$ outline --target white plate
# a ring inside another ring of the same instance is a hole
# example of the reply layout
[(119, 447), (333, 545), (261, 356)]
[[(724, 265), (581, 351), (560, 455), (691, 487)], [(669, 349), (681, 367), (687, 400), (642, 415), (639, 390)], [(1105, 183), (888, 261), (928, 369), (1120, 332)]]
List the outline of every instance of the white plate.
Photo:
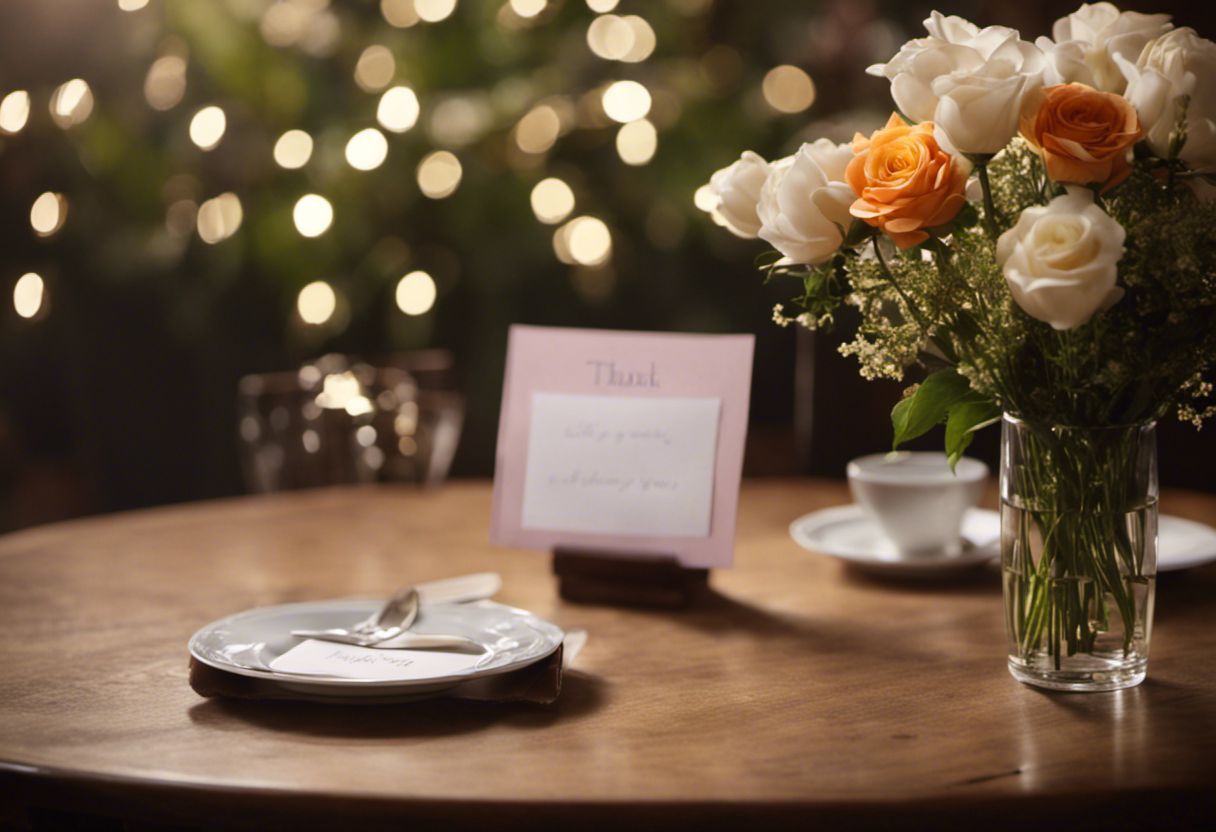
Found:
[(468, 670), (444, 676), (404, 680), (368, 680), (284, 673), (271, 670), (270, 663), (303, 640), (290, 634), (291, 629), (316, 629), (351, 626), (381, 607), (384, 600), (329, 600), (252, 609), (208, 624), (190, 638), (189, 651), (196, 660), (222, 671), (270, 681), (286, 689), (318, 699), (373, 697), (382, 702), (429, 695), (468, 681), (515, 670), (551, 655), (564, 640), (562, 629), (526, 611), (487, 601), (473, 603), (424, 605), (412, 630), (421, 634), (455, 634), (471, 639), (483, 647), (482, 655)]
[(996, 511), (972, 508), (964, 516), (962, 527), (963, 547), (961, 552), (934, 557), (902, 558), (877, 527), (856, 504), (820, 510), (798, 518), (790, 526), (791, 537), (804, 549), (844, 560), (862, 570), (900, 577), (930, 577), (973, 567), (999, 556), (1000, 520)]
[(1158, 572), (1165, 572), (1186, 569), (1216, 560), (1216, 529), (1198, 522), (1178, 517), (1161, 514), (1158, 520)]

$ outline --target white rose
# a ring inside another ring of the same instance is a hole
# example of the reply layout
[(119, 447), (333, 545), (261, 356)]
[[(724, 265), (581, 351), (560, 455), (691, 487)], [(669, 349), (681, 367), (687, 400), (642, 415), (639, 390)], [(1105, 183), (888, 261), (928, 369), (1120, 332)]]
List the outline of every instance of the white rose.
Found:
[(1049, 57), (1045, 80), (1050, 85), (1077, 82), (1108, 92), (1123, 93), (1127, 82), (1117, 63), (1117, 59), (1135, 62), (1148, 42), (1172, 29), (1169, 15), (1122, 12), (1110, 3), (1083, 4), (1076, 12), (1056, 21), (1052, 29), (1053, 40), (1042, 36), (1035, 43)]
[(1125, 59), (1118, 62), (1128, 80), (1125, 96), (1136, 108), (1149, 146), (1155, 155), (1167, 159), (1171, 134), (1177, 121), (1182, 96), (1190, 96), (1186, 112), (1187, 130), (1185, 143), (1179, 157), (1193, 170), (1216, 171), (1216, 43), (1198, 36), (1193, 29), (1181, 27), (1148, 43), (1134, 65)]
[(757, 215), (757, 206), (761, 191), (769, 172), (769, 164), (757, 154), (751, 151), (745, 151), (739, 160), (727, 167), (717, 171), (711, 176), (709, 187), (718, 200), (710, 213), (735, 235), (748, 239), (755, 239), (760, 228), (760, 221)]
[(1098, 311), (1114, 305), (1123, 295), (1123, 289), (1116, 285), (1118, 260), (1122, 257), (1125, 232), (1121, 225), (1095, 204), (1092, 191), (1070, 185), (1065, 195), (1055, 198), (1046, 207), (1035, 207), (1024, 210), (1015, 226), (1001, 235), (997, 243), (997, 259), (1014, 299), (1027, 314), (1060, 330), (1072, 329), (1085, 323)]
[(1041, 83), (1046, 58), (1036, 46), (1020, 39), (1018, 31), (996, 25), (982, 30), (966, 20), (934, 12), (924, 23), (930, 37), (908, 41), (888, 63), (871, 66), (867, 72), (889, 78), (893, 97), (901, 111), (916, 121), (933, 121), (945, 136), (943, 142), (961, 153), (993, 154), (1004, 148), (1016, 133), (1022, 97)]
[(854, 156), (850, 143), (836, 144), (824, 138), (804, 145), (794, 155), (772, 163), (769, 176), (761, 192), (758, 213), (762, 223), (758, 236), (772, 245), (793, 263), (815, 265), (831, 259), (843, 241), (842, 231), (853, 221), (848, 209), (857, 197), (845, 180), (845, 169)]

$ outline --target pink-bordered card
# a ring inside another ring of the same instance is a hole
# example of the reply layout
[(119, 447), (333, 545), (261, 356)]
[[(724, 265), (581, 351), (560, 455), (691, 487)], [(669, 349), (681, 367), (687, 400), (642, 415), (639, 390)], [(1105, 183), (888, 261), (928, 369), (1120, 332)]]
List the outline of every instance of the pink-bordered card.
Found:
[(686, 567), (726, 567), (732, 563), (738, 497), (747, 425), (754, 337), (750, 335), (707, 335), (551, 328), (516, 325), (510, 330), (497, 451), (491, 539), (496, 544), (541, 549), (560, 547), (637, 556), (674, 556)]

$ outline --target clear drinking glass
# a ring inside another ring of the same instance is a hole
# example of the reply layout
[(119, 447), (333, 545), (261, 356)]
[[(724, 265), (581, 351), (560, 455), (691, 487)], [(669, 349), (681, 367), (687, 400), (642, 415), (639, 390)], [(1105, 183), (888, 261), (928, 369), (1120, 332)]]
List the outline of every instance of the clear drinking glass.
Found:
[(1077, 691), (1112, 690), (1134, 686), (1145, 678), (1149, 652), (1156, 572), (1158, 501), (1155, 423), (1093, 428), (1030, 424), (1007, 414), (1003, 419), (1001, 461), (1002, 566), (1010, 672), (1020, 681), (1046, 688)]
[(263, 492), (349, 483), (388, 481), (434, 485), (445, 480), (460, 438), (464, 410), (462, 397), (450, 390), (424, 387), (418, 379), (430, 380), (436, 369), (431, 361), (421, 362), (418, 375), (402, 367), (376, 367), (334, 354), (303, 365), (298, 371), (250, 375), (241, 380), (238, 391), (238, 419), (244, 475), (249, 491)]

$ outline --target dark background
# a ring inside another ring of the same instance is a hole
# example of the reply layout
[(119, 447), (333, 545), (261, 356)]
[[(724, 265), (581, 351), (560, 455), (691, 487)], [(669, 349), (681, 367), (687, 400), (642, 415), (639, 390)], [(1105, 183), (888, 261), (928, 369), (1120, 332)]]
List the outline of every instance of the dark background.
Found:
[[(1031, 40), (1076, 5), (1038, 0), (974, 2), (716, 2), (691, 15), (673, 3), (624, 1), (615, 12), (645, 15), (658, 32), (658, 50), (643, 66), (589, 60), (582, 34), (593, 16), (581, 1), (565, 0), (541, 26), (502, 40), (488, 34), (497, 4), (463, 0), (449, 22), (401, 31), (386, 27), (374, 2), (330, 4), (343, 23), (342, 42), (327, 59), (288, 55), (257, 40), (257, 28), (222, 0), (165, 1), (129, 15), (101, 2), (9, 0), (0, 5), (0, 93), (29, 88), (35, 100), (29, 128), (0, 142), (0, 284), (8, 291), (23, 272), (36, 270), (48, 280), (49, 306), (35, 321), (20, 319), (7, 301), (0, 317), (0, 527), (12, 528), (80, 514), (241, 493), (234, 407), (237, 380), (246, 373), (293, 368), (310, 357), (334, 351), (371, 357), (432, 346), (452, 350), (469, 413), (454, 476), (490, 475), (507, 327), (512, 323), (706, 332), (754, 332), (757, 336), (748, 473), (841, 475), (847, 458), (888, 447), (888, 413), (903, 384), (861, 381), (853, 361), (834, 354), (849, 328), (816, 337), (771, 325), (772, 305), (789, 295), (788, 286), (762, 285), (751, 261), (765, 246), (726, 235), (691, 205), (692, 190), (748, 147), (772, 159), (821, 134), (840, 140), (878, 125), (891, 107), (886, 81), (863, 75), (866, 64), (891, 56), (934, 6), (978, 23), (1014, 26)], [(441, 203), (423, 200), (412, 187), (413, 164), (431, 146), (420, 129), (396, 138), (387, 164), (372, 174), (331, 174), (324, 184), (338, 214), (332, 231), (316, 242), (281, 233), (284, 204), (322, 184), (269, 165), (268, 142), (289, 126), (367, 125), (376, 99), (355, 87), (349, 74), (363, 45), (388, 43), (426, 105), (443, 90), (489, 90), (516, 76), (572, 95), (611, 77), (652, 78), (679, 97), (681, 72), (700, 66), (705, 89), (679, 102), (678, 115), (660, 127), (659, 153), (647, 167), (627, 168), (612, 154), (612, 128), (577, 130), (564, 137), (539, 166), (513, 169), (500, 150), (511, 125), (497, 125), (460, 153), (466, 175), (457, 194)], [(548, 235), (528, 209), (527, 192), (545, 170), (575, 182), (581, 210), (605, 217), (613, 229), (614, 255), (609, 269), (587, 276), (555, 261)], [(234, 239), (206, 247), (196, 237), (161, 251), (166, 181), (185, 172), (205, 197), (230, 188), (242, 195), (247, 220)], [(1162, 484), (1215, 489), (1216, 437), (1170, 420), (1160, 431)], [(190, 83), (183, 103), (169, 113), (150, 114), (142, 96), (143, 75), (168, 36), (190, 47)], [(787, 117), (759, 111), (756, 91), (765, 71), (782, 62), (802, 67), (816, 80), (817, 100), (807, 112)], [(51, 88), (76, 75), (88, 79), (97, 100), (91, 121), (67, 133), (48, 124), (45, 104)], [(294, 317), (295, 293), (318, 275), (332, 281), (349, 301), (340, 326), (309, 329)], [(407, 319), (392, 307), (393, 281), (415, 266), (434, 273), (441, 293), (427, 316)], [(188, 115), (208, 101), (223, 101), (230, 122), (222, 147), (207, 155), (180, 141)], [(71, 202), (68, 225), (50, 240), (33, 237), (28, 206), (45, 190), (63, 191)], [(1209, 37), (1216, 32), (1212, 3), (1140, 2), (1136, 11), (1168, 11)], [(995, 464), (997, 431), (979, 437), (973, 453)], [(265, 79), (281, 77), (294, 97), (286, 105)], [(939, 433), (917, 443), (937, 448)]]

